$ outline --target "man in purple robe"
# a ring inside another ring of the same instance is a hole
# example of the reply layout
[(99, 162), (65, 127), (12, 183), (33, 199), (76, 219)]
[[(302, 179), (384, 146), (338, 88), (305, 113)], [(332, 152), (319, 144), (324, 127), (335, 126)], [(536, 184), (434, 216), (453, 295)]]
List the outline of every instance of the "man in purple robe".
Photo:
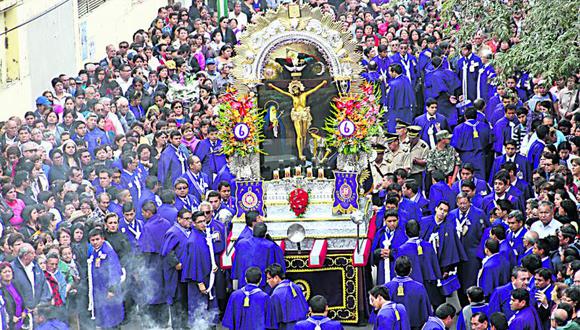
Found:
[(270, 296), (261, 290), (259, 286), (262, 281), (262, 271), (257, 267), (249, 267), (246, 271), (244, 276), (246, 285), (232, 293), (230, 297), (222, 323), (223, 327), (230, 329), (277, 329), (278, 326), (276, 318), (276, 314)]
[(376, 233), (371, 247), (372, 255), (372, 264), (377, 265), (377, 284), (382, 285), (390, 281), (395, 275), (395, 257), (397, 254), (398, 248), (407, 241), (407, 237), (405, 234), (404, 229), (399, 226), (398, 210), (389, 209), (384, 212), (383, 225)]
[(213, 250), (212, 238), (208, 231), (206, 215), (201, 211), (197, 211), (193, 213), (193, 227), (187, 242), (187, 256), (183, 266), (182, 277), (182, 281), (187, 281), (188, 293), (188, 308), (189, 322), (191, 329), (195, 328), (195, 324), (201, 319), (209, 325), (216, 325), (218, 321), (218, 311), (217, 300), (215, 294), (215, 273), (218, 269)]
[(193, 195), (200, 201), (204, 199), (209, 187), (213, 182), (207, 174), (202, 172), (202, 165), (201, 161), (198, 156), (193, 155), (188, 158), (188, 164), (189, 168), (184, 175), (180, 177), (186, 179), (189, 185), (189, 194)]
[(403, 73), (410, 81), (412, 86), (415, 86), (418, 77), (417, 70), (417, 59), (412, 55), (408, 53), (409, 44), (407, 41), (401, 40), (399, 44), (399, 48), (397, 53), (390, 57), (391, 64), (398, 63), (403, 69)]
[(477, 279), (477, 286), (481, 287), (485, 297), (489, 297), (495, 288), (505, 284), (509, 281), (510, 275), (510, 267), (508, 262), (499, 252), (499, 243), (496, 239), (488, 238), (485, 243), (485, 257), (482, 262), (482, 267), (479, 271)]
[(250, 211), (245, 214), (245, 221), (246, 225), (238, 237), (236, 241), (236, 244), (241, 241), (245, 239), (249, 239), (254, 236), (253, 235), (253, 229), (256, 224), (259, 223), (263, 222), (263, 218), (259, 214), (257, 211)]
[(517, 152), (518, 145), (517, 142), (511, 138), (504, 142), (504, 146), (505, 154), (496, 157), (493, 163), (491, 171), (490, 170), (489, 184), (493, 184), (493, 176), (500, 170), (502, 165), (508, 162), (512, 162), (516, 164), (517, 168), (517, 172), (516, 175), (518, 178), (527, 182), (531, 182), (532, 176), (532, 169), (531, 165), (524, 156)]
[(477, 279), (476, 275), (481, 266), (481, 261), (478, 257), (477, 253), (486, 224), (485, 219), (485, 215), (482, 210), (472, 206), (469, 196), (462, 192), (456, 198), (458, 208), (451, 211), (448, 216), (450, 220), (455, 222), (457, 233), (464, 247), (467, 256), (467, 260), (459, 265), (458, 270), (458, 278), (461, 284), (462, 289), (459, 293), (460, 302), (467, 303), (467, 298), (464, 293), (466, 289), (476, 284)]
[(505, 108), (505, 115), (494, 124), (492, 132), (496, 140), (493, 143), (493, 150), (497, 156), (501, 156), (504, 152), (503, 153), (504, 142), (511, 139), (515, 137), (514, 130), (518, 123), (516, 116), (516, 108), (514, 105), (510, 105)]
[(92, 247), (92, 252), (88, 255), (89, 272), (88, 276), (89, 280), (89, 309), (96, 320), (96, 325), (102, 328), (113, 328), (119, 326), (124, 319), (123, 297), (121, 288), (122, 268), (117, 255), (109, 243), (105, 241), (103, 233), (100, 228), (94, 228), (89, 234), (89, 240)]
[(527, 156), (527, 160), (531, 163), (533, 168), (537, 168), (540, 164), (540, 159), (547, 143), (551, 142), (551, 139), (555, 139), (555, 134), (550, 132), (550, 129), (544, 125), (539, 125), (536, 129), (537, 140), (532, 143), (529, 148)]
[[(220, 312), (224, 311), (227, 304), (227, 290), (229, 286), (226, 275), (226, 271), (221, 268), (221, 254), (225, 251), (227, 240), (225, 224), (220, 221), (218, 214), (213, 212), (213, 207), (210, 202), (204, 201), (199, 206), (199, 211), (203, 212), (206, 219), (206, 230), (210, 237), (213, 247), (214, 259), (219, 269), (214, 274), (215, 279), (214, 284), (217, 299)], [(211, 190), (208, 194), (208, 200), (210, 195), (212, 196), (216, 196), (217, 192)]]
[[(253, 237), (239, 241), (235, 247), (236, 251), (233, 262), (232, 269), (232, 279), (238, 281), (238, 287), (245, 285), (245, 279), (243, 275), (248, 268), (253, 266), (258, 267), (262, 272), (271, 264), (276, 263), (281, 264), (285, 272), (285, 263), (283, 251), (276, 243), (266, 238), (267, 228), (266, 223), (260, 222), (254, 225), (253, 230)], [(263, 276), (260, 286), (264, 289), (266, 276)]]
[(456, 310), (454, 306), (448, 303), (444, 303), (437, 307), (435, 312), (435, 316), (431, 316), (427, 321), (421, 330), (443, 330), (450, 329), (454, 321)]
[(461, 53), (462, 57), (458, 60), (456, 72), (460, 78), (462, 85), (462, 94), (465, 100), (475, 101), (478, 97), (478, 84), (479, 70), (482, 66), (482, 62), (480, 58), (472, 52), (472, 43), (465, 43), (461, 49)]
[(343, 330), (342, 324), (338, 321), (332, 320), (327, 317), (328, 313), (328, 304), (326, 298), (320, 295), (316, 295), (310, 299), (309, 304), (310, 316), (305, 320), (297, 322), (294, 329), (297, 330)]
[(165, 289), (167, 297), (167, 302), (170, 306), (172, 325), (173, 329), (182, 329), (187, 327), (187, 315), (188, 301), (187, 284), (182, 279), (183, 266), (186, 261), (187, 253), (187, 242), (191, 232), (192, 212), (184, 208), (179, 211), (176, 222), (167, 231), (164, 236), (161, 254), (165, 259), (164, 266)]
[(208, 137), (201, 141), (196, 148), (195, 155), (198, 156), (202, 164), (202, 172), (205, 173), (210, 180), (214, 180), (215, 177), (226, 164), (226, 156), (221, 153), (222, 141), (218, 139), (218, 129), (211, 125), (208, 130)]
[(456, 326), (458, 330), (464, 330), (472, 328), (471, 325), (471, 318), (477, 314), (481, 313), (485, 315), (488, 315), (489, 306), (486, 302), (483, 290), (479, 287), (473, 286), (466, 290), (466, 294), (468, 298), (469, 304), (462, 309), (458, 315)]
[(388, 46), (380, 44), (377, 50), (379, 54), (372, 59), (376, 64), (377, 66), (379, 76), (381, 92), (381, 104), (386, 105), (387, 88), (387, 84), (391, 78), (389, 74), (389, 67), (391, 63), (390, 59), (388, 55)]
[(487, 215), (489, 215), (493, 208), (497, 207), (497, 200), (505, 200), (509, 201), (512, 205), (514, 209), (524, 210), (524, 207), (521, 203), (520, 195), (516, 195), (517, 191), (510, 186), (509, 181), (509, 176), (505, 170), (500, 170), (494, 177), (494, 187), (493, 192), (483, 198), (482, 203), (482, 208)]
[(437, 281), (442, 278), (438, 259), (435, 251), (430, 243), (419, 238), (420, 232), (420, 227), (418, 221), (414, 220), (410, 220), (405, 226), (406, 234), (409, 238), (406, 243), (401, 245), (397, 252), (397, 258), (404, 256), (408, 258), (411, 263), (411, 271), (409, 275), (412, 279), (424, 285), (428, 293), (440, 291), (437, 287)]
[(439, 131), (444, 130), (450, 131), (449, 126), (447, 120), (444, 115), (437, 112), (438, 108), (437, 101), (433, 98), (428, 98), (425, 103), (426, 109), (426, 113), (415, 118), (413, 124), (421, 127), (421, 139), (422, 139), (429, 144), (430, 148), (435, 148), (437, 140), (436, 135)]
[(200, 201), (193, 195), (188, 193), (189, 189), (189, 185), (186, 179), (182, 178), (178, 178), (174, 183), (175, 197), (175, 201), (174, 205), (177, 210), (181, 210), (183, 208), (189, 209), (190, 211), (194, 211), (198, 208)]
[(442, 171), (438, 170), (434, 170), (431, 175), (432, 184), (429, 191), (429, 207), (430, 213), (432, 213), (440, 201), (446, 201), (454, 209), (456, 203), (455, 196), (456, 196), (450, 188), (447, 183), (447, 177)]
[(182, 136), (178, 129), (170, 132), (169, 136), (170, 138), (170, 142), (161, 154), (158, 165), (158, 180), (165, 189), (172, 187), (176, 179), (183, 175), (187, 169), (187, 157), (189, 156), (189, 152), (186, 147), (181, 144)]
[(386, 96), (386, 103), (387, 111), (385, 115), (385, 120), (388, 132), (393, 133), (395, 132), (396, 120), (399, 119), (405, 122), (411, 122), (413, 117), (413, 111), (416, 105), (415, 98), (415, 93), (410, 80), (403, 74), (403, 70), (400, 64), (395, 63), (389, 66), (389, 73), (392, 78), (389, 82), (389, 89)]
[(308, 311), (308, 305), (301, 288), (290, 280), (285, 278), (285, 275), (280, 264), (275, 263), (267, 267), (265, 271), (266, 277), (266, 281), (272, 289), (270, 296), (275, 312), (278, 323), (278, 329), (283, 330), (294, 330), (297, 322), (306, 319)]
[(529, 291), (525, 289), (516, 289), (511, 292), (510, 308), (514, 313), (508, 320), (509, 330), (525, 330), (542, 329), (542, 323), (535, 308), (531, 304)]
[(121, 182), (120, 186), (123, 188), (128, 189), (131, 194), (133, 201), (138, 201), (141, 196), (142, 184), (138, 177), (136, 169), (138, 165), (138, 159), (129, 155), (125, 155), (121, 157), (122, 168), (121, 175)]
[[(450, 272), (455, 270), (458, 264), (467, 260), (467, 256), (465, 252), (464, 247), (457, 234), (456, 222), (448, 218), (449, 208), (448, 202), (440, 201), (435, 210), (435, 214), (421, 219), (422, 239), (429, 241), (433, 246), (437, 253), (443, 279), (447, 278)], [(433, 298), (432, 305), (438, 305), (445, 300), (441, 295), (439, 299)]]
[[(171, 223), (157, 214), (157, 207), (153, 201), (148, 201), (143, 204), (142, 213), (144, 220), (143, 231), (139, 240), (139, 245), (143, 254), (143, 267), (145, 306), (145, 312), (156, 326), (161, 327), (167, 326), (169, 319), (169, 311), (166, 296), (163, 290), (165, 281), (163, 271), (163, 257), (161, 256), (164, 240), (164, 235), (171, 226)], [(159, 285), (157, 289), (152, 283)]]
[(395, 271), (397, 276), (391, 281), (385, 284), (390, 294), (392, 301), (404, 305), (408, 314), (411, 315), (410, 322), (411, 329), (420, 329), (432, 313), (432, 309), (426, 289), (422, 284), (410, 278), (409, 275), (411, 272), (411, 262), (406, 256), (398, 257), (395, 263)]
[(162, 202), (159, 196), (157, 195), (159, 190), (159, 182), (156, 176), (146, 176), (145, 183), (141, 190), (140, 196), (137, 200), (133, 199), (133, 201), (136, 201), (135, 206), (137, 213), (137, 218), (142, 218), (141, 211), (141, 207), (145, 201), (150, 200), (154, 201), (159, 208), (162, 204)]
[(391, 301), (391, 297), (387, 288), (383, 286), (376, 286), (369, 291), (370, 300), (371, 304), (374, 308), (375, 314), (373, 325), (373, 330), (391, 329), (410, 330), (409, 315), (404, 305)]
[(177, 221), (177, 217), (178, 211), (175, 206), (175, 202), (176, 196), (173, 190), (169, 189), (161, 190), (159, 196), (162, 203), (158, 208), (158, 214), (169, 221), (173, 224)]
[(141, 236), (143, 228), (143, 221), (136, 218), (136, 212), (134, 208), (132, 203), (125, 203), (123, 206), (123, 217), (119, 221), (119, 229), (127, 238), (131, 246), (131, 250), (135, 251), (139, 249), (138, 242)]
[(511, 282), (499, 287), (495, 288), (489, 300), (489, 313), (500, 312), (504, 314), (508, 320), (509, 320), (514, 313), (510, 307), (511, 292), (516, 289), (522, 289), (527, 290), (531, 276), (529, 271), (525, 268), (519, 267), (514, 267), (511, 272)]
[(455, 95), (457, 90), (461, 85), (455, 73), (444, 67), (441, 57), (435, 56), (432, 60), (433, 69), (426, 71), (424, 85), (424, 95), (426, 100), (431, 98), (437, 100), (438, 109), (439, 113), (443, 115), (447, 120), (449, 125), (452, 126), (456, 125), (458, 120), (458, 113), (455, 105), (457, 102)]
[(489, 125), (482, 122), (477, 121), (477, 111), (473, 108), (468, 108), (465, 113), (465, 122), (456, 126), (454, 129), (452, 138), (450, 144), (457, 150), (463, 163), (472, 163), (475, 169), (475, 175), (481, 179), (485, 179), (486, 171), (485, 153), (487, 152), (490, 141), (490, 130)]
[[(475, 175), (475, 167), (470, 163), (463, 163), (459, 173), (460, 175), (460, 180), (455, 181), (451, 187), (451, 189), (455, 195), (462, 191), (462, 185), (464, 181), (472, 181), (475, 187), (475, 195), (486, 196), (489, 192), (489, 188), (486, 181), (481, 178), (477, 178)], [(472, 202), (475, 206), (480, 207), (475, 203), (472, 199)]]

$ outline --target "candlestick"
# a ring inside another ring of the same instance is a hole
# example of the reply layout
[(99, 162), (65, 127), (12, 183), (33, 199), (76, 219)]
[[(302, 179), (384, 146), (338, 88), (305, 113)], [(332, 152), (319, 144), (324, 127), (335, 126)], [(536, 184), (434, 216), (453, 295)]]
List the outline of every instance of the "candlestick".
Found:
[(324, 172), (324, 168), (318, 168), (318, 179), (325, 179)]
[(273, 180), (279, 180), (280, 178), (280, 174), (278, 169), (277, 169), (273, 171)]

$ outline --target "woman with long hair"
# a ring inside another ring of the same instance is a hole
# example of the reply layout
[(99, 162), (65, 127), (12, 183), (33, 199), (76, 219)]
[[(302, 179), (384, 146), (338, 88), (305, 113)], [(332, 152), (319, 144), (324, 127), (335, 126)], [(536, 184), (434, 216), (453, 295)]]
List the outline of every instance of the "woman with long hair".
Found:
[(27, 315), (22, 297), (16, 288), (13, 283), (13, 269), (9, 262), (0, 262), (0, 290), (5, 302), (5, 308), (8, 315), (8, 319), (9, 329), (22, 329), (23, 321)]

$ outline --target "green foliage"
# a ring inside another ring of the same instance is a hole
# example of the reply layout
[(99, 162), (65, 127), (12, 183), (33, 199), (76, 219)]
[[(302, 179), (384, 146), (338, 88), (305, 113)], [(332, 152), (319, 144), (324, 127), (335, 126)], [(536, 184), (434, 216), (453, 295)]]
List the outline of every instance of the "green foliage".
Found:
[(523, 70), (550, 80), (559, 76), (575, 74), (580, 68), (580, 45), (579, 41), (580, 29), (580, 0), (544, 0), (526, 1), (510, 0), (506, 1), (498, 0), (472, 1), (468, 0), (448, 0), (443, 3), (442, 16), (446, 22), (453, 16), (457, 14), (461, 29), (455, 34), (457, 42), (469, 42), (478, 30), (484, 30), (490, 37), (495, 35), (502, 39), (506, 40), (513, 37), (513, 24), (511, 17), (515, 11), (525, 11), (522, 28), (519, 40), (508, 52), (496, 55), (494, 65), (501, 77), (505, 77), (517, 70)]

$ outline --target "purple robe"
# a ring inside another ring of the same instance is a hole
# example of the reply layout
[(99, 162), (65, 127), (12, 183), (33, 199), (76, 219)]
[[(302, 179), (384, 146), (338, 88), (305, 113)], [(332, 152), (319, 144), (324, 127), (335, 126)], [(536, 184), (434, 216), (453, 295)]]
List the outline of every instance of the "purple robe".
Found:
[(543, 328), (542, 323), (535, 308), (530, 306), (518, 311), (514, 314), (512, 318), (508, 319), (508, 330), (534, 330)]
[(454, 104), (450, 103), (449, 98), (450, 96), (455, 94), (455, 90), (459, 88), (462, 85), (453, 71), (447, 69), (439, 68), (435, 70), (427, 72), (425, 76), (424, 89), (425, 100), (432, 98), (437, 101), (438, 109), (438, 113), (446, 117), (449, 125), (452, 126), (457, 125), (458, 117), (457, 109)]
[[(441, 114), (437, 112), (433, 118), (426, 113), (422, 115), (415, 118), (413, 125), (417, 125), (421, 127), (421, 139), (428, 143), (431, 148), (434, 148), (437, 141), (436, 137), (436, 133), (442, 130), (450, 131), (447, 119)], [(431, 135), (435, 144), (431, 145), (430, 139)]]
[(429, 196), (429, 210), (433, 213), (438, 204), (443, 200), (448, 202), (451, 209), (455, 207), (456, 201), (456, 196), (446, 182), (442, 181), (434, 184), (430, 187)]
[(463, 163), (471, 163), (475, 169), (475, 174), (479, 179), (484, 179), (486, 171), (485, 164), (485, 153), (488, 149), (490, 138), (490, 130), (489, 125), (475, 120), (470, 119), (454, 128), (453, 135), (450, 144), (457, 150)]
[(487, 225), (487, 221), (484, 212), (472, 205), (465, 215), (461, 213), (459, 209), (452, 210), (448, 215), (448, 219), (455, 222), (456, 228), (460, 228), (458, 232), (462, 233), (460, 238), (467, 256), (467, 260), (459, 265), (458, 270), (458, 278), (464, 290), (476, 284), (477, 278), (477, 273), (481, 266), (481, 261), (478, 256), (478, 251), (483, 233)]
[(385, 286), (388, 290), (392, 301), (396, 303), (401, 304), (406, 308), (408, 314), (412, 316), (410, 319), (410, 326), (417, 329), (421, 327), (432, 313), (431, 305), (425, 287), (420, 283), (413, 280), (409, 277), (403, 277), (397, 276), (390, 282), (385, 284)]
[[(389, 266), (390, 274), (388, 274), (389, 279), (394, 278), (395, 276), (395, 257), (400, 246), (404, 244), (408, 239), (400, 224), (393, 232), (389, 232), (386, 226), (384, 226), (377, 231), (372, 242), (371, 255), (372, 264), (377, 265), (377, 284), (381, 285), (387, 282), (387, 277), (385, 271), (386, 267), (385, 262), (389, 262)], [(380, 250), (385, 248), (391, 249), (391, 256), (387, 259), (380, 257)]]
[(139, 247), (138, 241), (139, 241), (141, 234), (143, 230), (143, 221), (138, 219), (134, 219), (134, 221), (130, 224), (122, 217), (119, 222), (119, 229), (127, 238), (131, 246), (131, 250), (136, 251)]
[(412, 86), (415, 86), (417, 79), (417, 60), (414, 55), (407, 54), (405, 59), (399, 54), (401, 53), (397, 53), (390, 57), (391, 63), (396, 63), (400, 64), (403, 70), (403, 74), (411, 81)]
[(157, 213), (163, 218), (168, 220), (172, 224), (176, 223), (177, 219), (178, 209), (173, 205), (175, 204), (160, 204), (162, 205), (158, 207), (158, 209)]
[(493, 133), (495, 137), (495, 140), (493, 144), (493, 150), (498, 154), (502, 154), (503, 150), (504, 142), (512, 138), (512, 131), (517, 125), (517, 119), (512, 120), (511, 123), (513, 127), (510, 125), (510, 121), (505, 116), (498, 120), (495, 124), (493, 128)]
[(391, 78), (389, 74), (389, 70), (388, 69), (391, 63), (390, 58), (388, 57), (382, 57), (378, 55), (372, 59), (377, 65), (377, 70), (379, 77), (381, 93), (381, 104), (386, 105), (387, 88), (387, 84)]
[(478, 98), (482, 98), (487, 102), (494, 95), (496, 91), (495, 85), (491, 82), (496, 76), (495, 68), (489, 63), (487, 64), (482, 64), (482, 66), (479, 70), (478, 81)]
[(252, 266), (260, 268), (262, 272), (262, 280), (260, 284), (261, 287), (265, 287), (265, 281), (266, 277), (264, 271), (266, 267), (274, 263), (280, 264), (285, 272), (285, 263), (283, 251), (281, 249), (277, 244), (265, 238), (251, 237), (252, 238), (242, 240), (237, 243), (235, 247), (236, 251), (233, 262), (232, 269), (232, 279), (237, 279), (240, 287), (246, 284), (244, 275), (247, 269)]
[[(182, 276), (182, 280), (188, 283), (188, 311), (190, 323), (193, 323), (199, 315), (200, 311), (206, 310), (217, 311), (217, 300), (215, 297), (215, 286), (211, 288), (211, 293), (214, 298), (210, 300), (208, 295), (201, 294), (197, 283), (204, 283), (206, 289), (209, 289), (210, 279), (210, 275), (212, 271), (212, 262), (210, 250), (206, 238), (206, 233), (200, 231), (196, 229), (192, 229), (191, 233), (187, 242), (186, 248), (187, 252), (186, 259), (183, 265)], [(212, 313), (202, 312), (211, 317), (208, 321), (212, 324), (217, 323), (217, 312), (212, 317)]]
[(474, 101), (478, 98), (478, 93), (477, 89), (478, 87), (477, 82), (479, 74), (479, 70), (482, 66), (481, 59), (473, 53), (466, 57), (462, 57), (458, 60), (456, 72), (460, 79), (462, 83), (462, 93), (465, 99), (469, 99), (470, 101)]
[(411, 122), (413, 118), (413, 110), (416, 106), (415, 97), (415, 93), (410, 81), (405, 75), (399, 75), (398, 77), (394, 78), (389, 81), (389, 89), (386, 96), (386, 106), (388, 110), (385, 115), (385, 120), (387, 123), (387, 128), (389, 132), (395, 132), (396, 120), (397, 118), (406, 122)]
[(163, 150), (158, 163), (158, 179), (163, 188), (171, 188), (176, 179), (183, 175), (188, 168), (187, 161), (189, 154), (185, 146), (181, 145), (177, 148), (170, 144)]
[(142, 186), (136, 171), (129, 172), (125, 169), (121, 169), (121, 181), (120, 186), (123, 188), (128, 189), (131, 194), (133, 201), (138, 201), (141, 196), (141, 191), (143, 187)]
[(396, 257), (403, 256), (407, 256), (411, 262), (412, 267), (410, 277), (414, 280), (420, 283), (424, 283), (430, 281), (435, 281), (442, 278), (439, 263), (436, 252), (431, 244), (416, 237), (414, 238), (409, 238), (408, 241), (401, 245), (398, 250)]
[[(257, 286), (249, 283), (240, 289), (233, 292), (230, 297), (222, 322), (223, 327), (230, 329), (242, 330), (243, 329), (278, 329), (275, 310), (270, 297)], [(246, 297), (248, 298), (248, 304), (243, 304)]]
[[(462, 262), (467, 260), (467, 256), (464, 249), (463, 245), (458, 237), (455, 222), (448, 218), (438, 225), (435, 220), (435, 216), (423, 217), (420, 222), (421, 232), (421, 238), (433, 244), (438, 256), (440, 266), (444, 269), (447, 268), (451, 268)], [(437, 245), (436, 239), (438, 239), (438, 243)]]
[(344, 329), (341, 323), (337, 321), (332, 320), (327, 317), (318, 315), (314, 315), (305, 320), (297, 322), (294, 329), (297, 330), (315, 330), (317, 325), (320, 326), (320, 330), (342, 330)]
[(533, 168), (538, 168), (538, 167), (540, 163), (540, 159), (545, 147), (545, 143), (542, 140), (538, 139), (532, 143), (529, 149), (527, 158), (528, 162), (532, 164)]
[(193, 195), (199, 200), (203, 200), (209, 187), (211, 186), (212, 182), (206, 173), (201, 172), (196, 175), (189, 169), (185, 174), (180, 177), (183, 178), (188, 182), (189, 188), (189, 194)]
[[(475, 195), (476, 195), (472, 201), (472, 205), (473, 204), (476, 196), (483, 195), (487, 195), (489, 191), (488, 186), (485, 180), (479, 179), (477, 177), (473, 177), (473, 181), (476, 187), (475, 190), (476, 190)], [(462, 180), (456, 180), (451, 187), (451, 188), (454, 194), (457, 195), (461, 192), (461, 188)], [(480, 208), (480, 206), (476, 205), (478, 208)]]
[(482, 312), (487, 315), (491, 315), (488, 312), (489, 307), (487, 303), (471, 303), (471, 304), (463, 308), (461, 312), (458, 315), (457, 321), (456, 324), (456, 330), (465, 330), (469, 328), (470, 330), (471, 326), (471, 320), (467, 320), (464, 316), (464, 311), (465, 309), (469, 309), (471, 311), (471, 315), (476, 314), (474, 313)]
[(374, 321), (373, 330), (393, 329), (404, 330), (410, 330), (409, 317), (405, 306), (390, 301), (385, 303), (382, 307), (378, 312)]
[(161, 256), (164, 257), (164, 270), (165, 290), (167, 298), (167, 303), (172, 304), (175, 298), (177, 300), (181, 295), (185, 295), (188, 293), (180, 289), (181, 275), (182, 271), (178, 271), (175, 267), (178, 263), (184, 264), (186, 260), (187, 254), (186, 246), (190, 230), (182, 227), (176, 222), (173, 226), (168, 229), (164, 236), (163, 246), (161, 252)]
[[(92, 295), (94, 303), (94, 315), (96, 319), (96, 325), (102, 328), (110, 328), (118, 326), (124, 319), (123, 295), (122, 294), (121, 284), (122, 268), (116, 253), (108, 242), (104, 242), (102, 246), (98, 251), (93, 249), (89, 257), (92, 261), (89, 266), (92, 277)], [(107, 297), (109, 292), (115, 293), (111, 299)]]
[(497, 253), (483, 259), (482, 268), (479, 272), (477, 280), (477, 286), (482, 287), (485, 297), (489, 297), (495, 288), (505, 284), (510, 280), (510, 268), (504, 257), (501, 254)]
[(309, 307), (304, 295), (300, 287), (289, 280), (285, 279), (274, 288), (271, 294), (271, 301), (276, 315), (276, 319), (279, 325), (278, 329), (295, 329), (295, 325), (297, 321), (305, 320), (307, 316)]
[[(532, 176), (532, 169), (531, 165), (523, 155), (517, 153), (513, 156), (513, 160), (517, 167), (517, 177), (522, 179), (527, 182), (531, 182)], [(493, 178), (495, 174), (500, 170), (502, 165), (507, 162), (507, 155), (503, 154), (495, 158), (490, 174), (489, 181), (488, 179), (489, 184), (493, 184)]]
[(179, 211), (184, 208), (185, 208), (191, 211), (196, 211), (200, 203), (200, 199), (199, 201), (194, 195), (189, 194), (184, 197), (183, 198), (176, 195), (175, 197), (175, 201), (174, 205), (177, 210)]
[(218, 173), (226, 164), (226, 159), (225, 155), (221, 154), (222, 143), (220, 139), (212, 143), (208, 137), (199, 143), (195, 152), (195, 153), (200, 159), (202, 163), (202, 172), (205, 173), (210, 180), (214, 178), (214, 174), (218, 175)]
[(234, 194), (236, 190), (235, 177), (231, 172), (229, 167), (227, 164), (221, 168), (218, 172), (211, 186), (212, 190), (218, 190), (218, 187), (221, 182), (224, 181), (228, 182), (230, 185), (232, 194)]
[[(172, 223), (156, 214), (145, 222), (141, 236), (139, 240), (139, 244), (143, 253), (144, 263), (144, 269), (148, 270), (144, 276), (146, 279), (146, 283), (158, 283), (162, 289), (164, 287), (163, 260), (161, 254), (164, 242), (164, 235), (171, 226)], [(145, 299), (147, 304), (165, 304), (167, 300), (163, 290), (157, 290), (151, 288), (145, 292)]]

